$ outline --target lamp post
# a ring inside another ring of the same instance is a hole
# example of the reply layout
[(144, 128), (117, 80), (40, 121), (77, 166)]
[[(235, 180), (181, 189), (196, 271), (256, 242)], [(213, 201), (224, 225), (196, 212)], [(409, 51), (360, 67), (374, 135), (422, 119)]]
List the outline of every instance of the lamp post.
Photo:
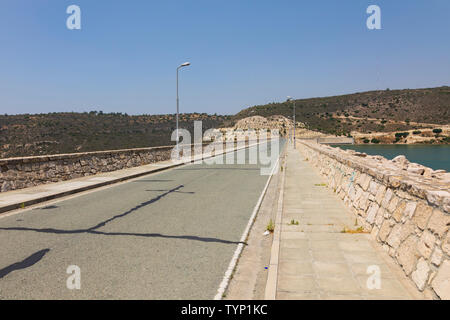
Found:
[(178, 147), (179, 141), (179, 80), (178, 82), (179, 76), (179, 70), (184, 67), (186, 67), (190, 65), (190, 62), (186, 62), (177, 67), (176, 85), (177, 97), (177, 105), (176, 124), (176, 141), (177, 151), (179, 147), (179, 145)]
[(293, 120), (294, 126), (293, 135), (294, 135), (293, 139), (294, 145), (294, 149), (296, 149), (296, 138), (295, 131), (296, 127), (295, 112), (295, 100), (291, 99), (293, 98), (289, 96), (287, 97), (287, 101), (293, 101)]

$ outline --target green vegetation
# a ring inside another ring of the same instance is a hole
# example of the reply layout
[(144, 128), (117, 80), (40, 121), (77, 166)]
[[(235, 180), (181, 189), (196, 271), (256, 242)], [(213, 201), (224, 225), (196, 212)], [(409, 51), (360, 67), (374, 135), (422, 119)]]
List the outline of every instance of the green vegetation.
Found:
[(343, 229), (341, 232), (341, 233), (354, 234), (365, 233), (369, 233), (363, 230), (365, 229), (361, 226), (355, 229), (349, 229), (345, 227)]
[[(148, 147), (175, 144), (171, 139), (171, 134), (175, 127), (175, 114), (153, 115), (129, 115), (125, 113), (106, 113), (101, 110), (81, 113), (50, 113), (46, 114), (0, 115), (0, 158), (19, 156), (26, 156)], [(349, 135), (352, 130), (366, 133), (377, 132), (389, 132), (413, 130), (417, 132), (430, 126), (416, 124), (412, 127), (407, 121), (420, 123), (424, 122), (441, 125), (450, 123), (450, 87), (444, 86), (430, 89), (383, 90), (328, 97), (296, 100), (296, 120), (305, 124), (306, 128), (334, 135)], [(234, 115), (210, 115), (203, 113), (180, 114), (180, 127), (193, 132), (193, 122), (200, 119), (204, 129), (233, 126), (239, 119), (258, 115), (266, 117), (273, 115), (281, 115), (292, 118), (292, 103), (282, 102), (255, 106), (245, 109)], [(433, 132), (440, 143), (442, 129), (434, 129)], [(396, 136), (396, 143), (407, 136)]]
[(380, 143), (380, 140), (379, 140), (375, 138), (374, 137), (371, 141), (371, 143), (378, 144)]
[[(450, 115), (448, 111), (450, 104), (450, 94), (441, 94), (450, 92), (450, 87), (445, 86), (436, 88), (374, 91), (338, 96), (297, 100), (296, 117), (297, 121), (304, 123), (309, 129), (323, 132), (329, 134), (342, 135), (354, 130), (362, 132), (388, 132), (414, 130), (411, 123), (415, 122), (420, 123), (425, 122), (439, 124), (450, 124)], [(254, 106), (243, 110), (231, 118), (230, 125), (243, 118), (258, 115), (266, 117), (273, 115), (283, 115), (287, 117), (292, 117), (292, 104), (284, 102)], [(426, 122), (424, 116), (425, 109), (427, 116)], [(375, 118), (378, 120), (374, 121), (367, 118)], [(335, 120), (341, 120), (340, 124)]]
[[(5, 116), (0, 114), (0, 158), (19, 156), (26, 156), (108, 150), (148, 147), (175, 144), (171, 139), (171, 134), (176, 127), (174, 114), (158, 115), (141, 115), (131, 116), (121, 113), (108, 113), (93, 111), (82, 113), (62, 113), (11, 115)], [(225, 121), (229, 121), (230, 116), (214, 116), (203, 113), (180, 114), (180, 127), (189, 130), (192, 135), (194, 120), (202, 120), (203, 130), (221, 126)]]
[(409, 136), (409, 132), (399, 132), (395, 133), (395, 142), (397, 142), (401, 140), (403, 138), (407, 138), (405, 137)]
[(274, 223), (273, 222), (271, 218), (270, 220), (267, 226), (266, 225), (266, 230), (270, 232), (273, 232), (275, 227)]
[(299, 225), (299, 222), (293, 219), (292, 219), (289, 224), (290, 225)]
[(398, 138), (396, 137), (401, 138), (406, 138), (409, 134), (409, 132), (397, 132), (399, 133), (395, 133), (395, 137)]

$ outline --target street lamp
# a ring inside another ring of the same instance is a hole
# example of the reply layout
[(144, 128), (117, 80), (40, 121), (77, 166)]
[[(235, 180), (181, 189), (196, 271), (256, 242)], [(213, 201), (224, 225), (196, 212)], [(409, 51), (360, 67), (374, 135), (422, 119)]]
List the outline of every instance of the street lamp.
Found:
[(294, 130), (292, 131), (294, 131), (293, 135), (294, 134), (293, 140), (294, 144), (294, 149), (296, 149), (296, 141), (295, 130), (296, 126), (295, 115), (295, 101), (292, 97), (288, 96), (287, 99), (288, 103), (289, 101), (293, 101), (293, 116)]
[(178, 151), (179, 137), (179, 91), (179, 86), (178, 82), (179, 74), (179, 69), (186, 67), (190, 65), (190, 62), (186, 62), (177, 67), (176, 87), (177, 93), (177, 105), (176, 124), (176, 141), (177, 149)]

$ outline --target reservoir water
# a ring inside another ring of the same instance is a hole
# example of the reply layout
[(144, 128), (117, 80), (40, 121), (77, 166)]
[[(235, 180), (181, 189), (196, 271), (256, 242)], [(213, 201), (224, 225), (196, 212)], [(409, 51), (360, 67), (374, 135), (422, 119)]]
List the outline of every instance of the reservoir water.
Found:
[(399, 155), (403, 155), (411, 162), (418, 163), (436, 170), (443, 169), (450, 172), (450, 145), (331, 145), (334, 147), (338, 147), (342, 149), (351, 149), (359, 152), (363, 152), (372, 155), (380, 155), (390, 160)]

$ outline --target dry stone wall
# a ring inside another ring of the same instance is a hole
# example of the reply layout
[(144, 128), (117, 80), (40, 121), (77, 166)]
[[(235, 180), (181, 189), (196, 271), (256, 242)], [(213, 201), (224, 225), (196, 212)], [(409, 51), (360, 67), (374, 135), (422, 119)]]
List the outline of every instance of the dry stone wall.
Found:
[[(145, 165), (170, 159), (174, 146), (162, 146), (160, 147), (142, 148), (104, 151), (54, 155), (27, 157), (0, 159), (0, 192), (4, 192), (26, 188), (44, 184), (63, 181), (92, 175)], [(223, 141), (222, 150), (229, 148), (230, 141)], [(256, 143), (259, 140), (251, 140), (245, 139), (245, 145)], [(183, 155), (183, 150), (188, 145), (180, 145), (180, 154)], [(194, 145), (191, 145), (191, 155), (195, 153)], [(238, 147), (240, 144), (234, 141), (234, 147)], [(210, 143), (203, 143), (203, 148), (209, 144)], [(215, 155), (214, 149), (211, 154)]]
[(0, 191), (3, 192), (35, 186), (48, 183), (63, 181), (104, 172), (108, 172), (128, 168), (139, 166), (170, 159), (171, 151), (173, 146), (161, 147), (121, 150), (65, 154), (18, 158), (0, 159)]
[(357, 217), (359, 222), (380, 244), (389, 254), (396, 263), (401, 266), (405, 274), (418, 289), (437, 299), (450, 299), (450, 173), (440, 170), (434, 170), (410, 162), (402, 155), (390, 161), (380, 156), (370, 156), (350, 150), (344, 150), (301, 140), (300, 149), (303, 154), (320, 172), (328, 181), (328, 186), (350, 207)]

